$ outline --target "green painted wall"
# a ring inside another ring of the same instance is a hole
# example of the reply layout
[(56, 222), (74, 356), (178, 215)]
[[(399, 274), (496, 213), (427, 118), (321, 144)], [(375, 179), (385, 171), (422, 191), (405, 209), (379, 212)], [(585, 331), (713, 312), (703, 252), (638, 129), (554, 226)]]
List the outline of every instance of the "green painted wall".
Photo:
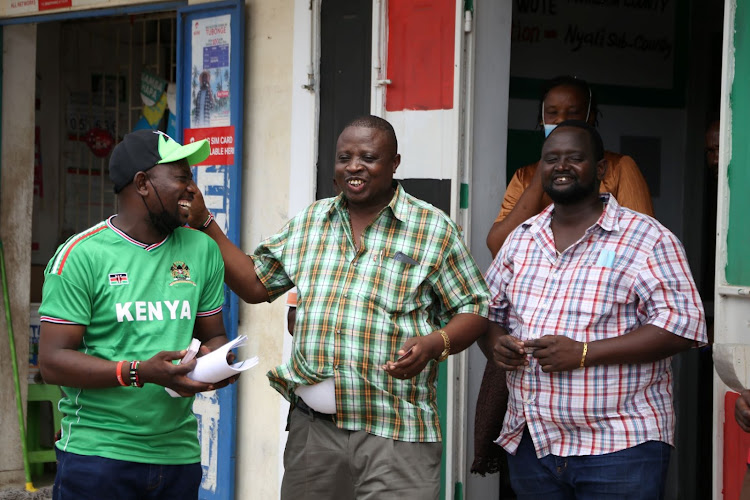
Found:
[(728, 168), (728, 182), (730, 194), (727, 235), (727, 254), (726, 281), (732, 285), (745, 286), (750, 285), (750, 259), (748, 255), (750, 248), (750, 84), (750, 23), (750, 0), (737, 0), (735, 20), (735, 32), (734, 77), (730, 97), (730, 104), (732, 112), (732, 128), (731, 133), (732, 155)]
[[(2, 61), (2, 57), (0, 57), (0, 118), (2, 115), (2, 79), (3, 75), (2, 66), (3, 66)], [(0, 54), (3, 54), (3, 28), (4, 27), (0, 26)], [(2, 165), (0, 162), (0, 189), (2, 185)], [(1, 137), (2, 131), (1, 120), (0, 121), (0, 148), (2, 144)]]
[(437, 383), (437, 399), (438, 409), (441, 431), (443, 438), (443, 455), (441, 459), (441, 487), (440, 498), (445, 498), (446, 486), (446, 462), (445, 458), (446, 448), (447, 429), (446, 424), (448, 416), (448, 392), (447, 379), (448, 377), (447, 362), (439, 364), (438, 378)]

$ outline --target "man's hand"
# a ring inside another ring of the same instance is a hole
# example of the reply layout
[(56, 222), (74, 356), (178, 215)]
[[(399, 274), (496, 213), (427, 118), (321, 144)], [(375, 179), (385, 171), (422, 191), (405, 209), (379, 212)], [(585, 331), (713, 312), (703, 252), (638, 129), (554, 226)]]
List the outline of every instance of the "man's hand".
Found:
[(393, 377), (400, 379), (408, 379), (420, 374), (430, 360), (436, 359), (442, 352), (444, 348), (444, 344), (441, 334), (434, 332), (428, 335), (409, 338), (397, 353), (400, 357), (395, 361), (388, 361), (382, 368)]
[(579, 368), (582, 357), (583, 349), (583, 343), (561, 335), (546, 335), (538, 339), (528, 340), (524, 341), (524, 345), (528, 348), (534, 349), (532, 355), (537, 359), (541, 367), (543, 372), (552, 372), (571, 371)]
[(750, 390), (745, 390), (741, 392), (740, 396), (735, 403), (735, 419), (744, 432), (750, 432)]
[(207, 210), (203, 196), (200, 190), (196, 189), (189, 209), (188, 222), (189, 226), (195, 229), (202, 229), (203, 224), (205, 223), (209, 216), (209, 211)]
[(196, 363), (195, 359), (185, 364), (176, 364), (172, 362), (181, 359), (186, 354), (186, 350), (180, 351), (161, 351), (149, 359), (140, 362), (138, 372), (141, 383), (152, 383), (170, 388), (182, 396), (190, 396), (196, 393), (213, 390), (212, 384), (196, 382), (188, 378), (187, 374), (195, 368)]
[(497, 337), (494, 343), (490, 345), (492, 356), (492, 360), (496, 365), (505, 370), (515, 370), (528, 365), (525, 348), (525, 343), (510, 334), (506, 333)]
[[(138, 370), (139, 378), (142, 383), (152, 383), (170, 388), (182, 396), (191, 396), (197, 393), (216, 390), (235, 382), (239, 375), (234, 376), (216, 383), (209, 383), (199, 382), (188, 378), (187, 374), (196, 368), (197, 358), (185, 364), (174, 364), (173, 361), (182, 359), (187, 350), (180, 351), (161, 351), (148, 360), (141, 361)], [(199, 355), (204, 355), (211, 351), (208, 347), (200, 346)], [(234, 358), (234, 354), (230, 352), (227, 358), (230, 363)]]
[(479, 338), (477, 343), (487, 359), (502, 369), (512, 371), (529, 364), (524, 347), (525, 343), (515, 337), (511, 336), (506, 329), (501, 327), (497, 323), (490, 321), (486, 334)]

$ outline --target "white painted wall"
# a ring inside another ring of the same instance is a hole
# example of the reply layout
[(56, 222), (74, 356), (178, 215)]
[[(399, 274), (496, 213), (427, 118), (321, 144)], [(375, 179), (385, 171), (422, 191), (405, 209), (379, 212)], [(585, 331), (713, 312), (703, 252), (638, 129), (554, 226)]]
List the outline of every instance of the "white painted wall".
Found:
[[(748, 0), (725, 0), (725, 6), (721, 98), (721, 115), (719, 172), (717, 222), (718, 235), (717, 239), (716, 268), (715, 280), (717, 291), (714, 297), (716, 318), (714, 335), (716, 344), (723, 344), (728, 347), (733, 344), (748, 345), (748, 327), (750, 327), (750, 308), (748, 308), (748, 289), (741, 295), (741, 288), (726, 286), (725, 267), (727, 263), (727, 249), (726, 240), (730, 199), (731, 194), (728, 183), (728, 167), (732, 157), (732, 116), (734, 111), (731, 99), (731, 93), (734, 82), (736, 9), (738, 1)], [(724, 448), (723, 421), (733, 418), (732, 414), (726, 415), (724, 409), (724, 397), (729, 388), (719, 375), (726, 375), (723, 370), (714, 375), (713, 394), (713, 499), (723, 498), (723, 465), (722, 461)], [(719, 347), (715, 346), (714, 364), (731, 366), (737, 364), (737, 371), (741, 372), (743, 358), (733, 359), (728, 356), (729, 350), (722, 354)], [(740, 380), (747, 384), (750, 380)]]
[[(508, 116), (508, 95), (510, 56), (510, 40), (512, 0), (475, 0), (475, 39), (473, 133), (473, 143), (470, 210), (471, 230), (470, 249), (481, 270), (486, 270), (492, 260), (485, 243), (486, 236), (498, 212), (505, 189)], [(482, 477), (468, 472), (474, 458), (474, 420), (477, 398), (486, 361), (478, 347), (474, 345), (468, 350), (467, 435), (465, 498), (472, 500), (499, 498), (499, 482), (497, 474)]]
[(413, 178), (438, 179), (449, 179), (455, 184), (457, 178), (458, 133), (458, 114), (456, 109), (450, 110), (407, 110), (395, 112), (387, 112), (383, 115), (393, 126), (397, 135), (401, 157), (401, 163), (395, 175), (396, 179)]
[[(288, 217), (290, 218), (305, 208), (315, 200), (319, 91), (319, 26), (320, 1), (294, 0), (294, 33), (292, 51), (292, 96), (291, 143), (295, 145), (290, 151), (289, 178)], [(278, 477), (277, 486), (279, 493), (284, 470), (283, 463), (283, 455), (288, 435), (286, 430), (287, 418), (290, 404), (279, 395), (278, 400), (278, 453), (277, 457)], [(286, 323), (282, 322), (283, 348), (282, 359), (286, 361), (291, 356), (292, 339), (286, 328)], [(311, 83), (315, 85), (313, 89), (307, 88)], [(280, 328), (273, 328), (274, 333)]]
[[(294, 0), (246, 0), (245, 92), (245, 106), (243, 170), (241, 248), (250, 254), (261, 240), (279, 230), (290, 216), (290, 167), (293, 151), (299, 146), (304, 151), (305, 145), (293, 143), (292, 111), (298, 76), (295, 72), (294, 31), (297, 12)], [(284, 328), (285, 308), (283, 299), (270, 304), (241, 305), (239, 333), (248, 335), (249, 341), (242, 351), (241, 356), (259, 355), (260, 364), (242, 376), (239, 382), (236, 487), (235, 498), (278, 498), (280, 481), (279, 456), (284, 451), (280, 447), (280, 419), (284, 417), (280, 395), (269, 386), (265, 372), (282, 362), (285, 338)]]

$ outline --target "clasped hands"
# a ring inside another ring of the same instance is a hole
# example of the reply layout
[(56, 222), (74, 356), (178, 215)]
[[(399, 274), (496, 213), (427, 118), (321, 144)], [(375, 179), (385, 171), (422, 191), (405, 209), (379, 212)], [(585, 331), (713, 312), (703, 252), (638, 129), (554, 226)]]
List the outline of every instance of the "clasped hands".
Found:
[(537, 339), (521, 340), (509, 334), (499, 334), (490, 345), (492, 358), (496, 365), (506, 370), (515, 370), (529, 366), (529, 355), (534, 356), (544, 372), (552, 372), (571, 371), (580, 368), (583, 349), (583, 343), (561, 335), (546, 335)]

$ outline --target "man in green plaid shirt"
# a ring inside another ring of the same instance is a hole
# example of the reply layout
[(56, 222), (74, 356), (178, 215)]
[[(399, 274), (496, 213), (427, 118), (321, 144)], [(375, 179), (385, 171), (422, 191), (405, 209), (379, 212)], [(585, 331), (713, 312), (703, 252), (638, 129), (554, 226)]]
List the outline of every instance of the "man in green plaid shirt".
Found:
[(400, 161), (394, 129), (385, 119), (366, 115), (351, 122), (338, 137), (334, 180), (342, 192), (336, 197), (317, 201), (287, 223), (283, 230), (263, 241), (249, 258), (226, 238), (204, 208), (193, 202), (191, 224), (204, 230), (219, 243), (226, 264), (225, 282), (246, 302), (255, 303), (274, 300), (296, 284), (298, 296), (292, 358), (268, 373), (271, 385), (292, 403), (281, 498), (400, 498), (433, 499), (439, 495), (441, 440), (436, 401), (437, 363), (470, 346), (487, 329), (489, 291), (454, 222), (444, 212), (407, 194), (393, 178)]

